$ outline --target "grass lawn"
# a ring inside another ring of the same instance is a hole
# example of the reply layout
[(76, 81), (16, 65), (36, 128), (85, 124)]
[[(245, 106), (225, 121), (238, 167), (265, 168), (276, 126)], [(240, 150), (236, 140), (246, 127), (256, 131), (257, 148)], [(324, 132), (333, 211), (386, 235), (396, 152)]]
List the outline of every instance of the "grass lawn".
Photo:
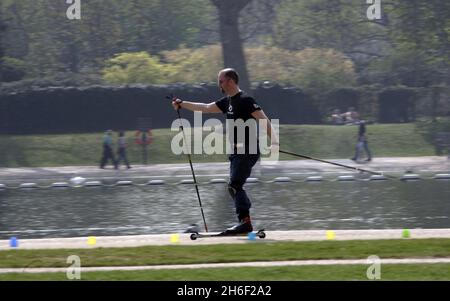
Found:
[(153, 246), (126, 248), (61, 249), (49, 250), (14, 250), (0, 251), (0, 268), (49, 267), (67, 267), (66, 258), (71, 255), (76, 255), (80, 257), (82, 266), (128, 266), (174, 264), (214, 263), (233, 262), (268, 261), (314, 259), (365, 259), (372, 254), (383, 258), (430, 257), (450, 257), (450, 239), (402, 239), (396, 240), (339, 241), (299, 242), (258, 242), (243, 244), (229, 244), (193, 246), (180, 245), (176, 246)]
[[(16, 250), (0, 251), (0, 268), (65, 267), (70, 267), (66, 262), (68, 255), (79, 255), (82, 267), (103, 266), (125, 266), (235, 262), (273, 261), (319, 259), (365, 259), (372, 254), (382, 258), (401, 258), (424, 257), (429, 258), (450, 257), (450, 239), (399, 239), (395, 240), (346, 241), (300, 242), (258, 242), (246, 244), (236, 244), (189, 246), (154, 246), (127, 248), (61, 249), (53, 250)], [(238, 268), (221, 268), (130, 271), (82, 272), (82, 280), (367, 280), (366, 273), (369, 265), (333, 265), (327, 266), (252, 267)], [(450, 280), (450, 264), (384, 264), (381, 268), (381, 280)], [(66, 273), (54, 273), (25, 274), (19, 273), (0, 274), (0, 280), (66, 280)]]
[[(103, 133), (90, 133), (88, 134), (47, 135), (19, 136), (0, 136), (0, 167), (39, 167), (89, 165), (98, 165), (102, 151), (101, 144)], [(353, 156), (358, 126), (301, 125), (280, 125), (280, 141), (282, 149), (320, 158), (349, 158)], [(426, 156), (435, 155), (435, 149), (419, 132), (415, 124), (384, 124), (368, 125), (367, 130), (369, 141), (369, 146), (375, 157), (394, 156)], [(178, 133), (165, 129), (155, 129), (153, 133), (154, 139), (148, 150), (149, 155), (148, 164), (167, 163), (184, 163), (186, 159), (184, 155), (174, 155), (171, 151), (171, 139)], [(129, 144), (128, 154), (131, 164), (142, 164), (142, 147), (134, 143), (134, 132), (126, 132)], [(192, 155), (193, 162), (226, 162), (226, 155), (203, 155)], [(286, 155), (281, 155), (282, 160), (297, 159)], [(204, 132), (203, 136), (207, 136), (210, 132)], [(114, 137), (115, 142), (118, 137)]]

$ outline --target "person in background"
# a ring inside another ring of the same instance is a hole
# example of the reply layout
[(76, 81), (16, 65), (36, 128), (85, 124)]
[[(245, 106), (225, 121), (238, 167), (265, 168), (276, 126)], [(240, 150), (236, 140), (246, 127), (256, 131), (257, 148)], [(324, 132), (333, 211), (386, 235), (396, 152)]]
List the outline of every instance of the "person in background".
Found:
[(331, 123), (335, 125), (340, 125), (344, 124), (344, 121), (339, 109), (335, 109), (332, 114), (331, 117)]
[(115, 169), (117, 169), (117, 163), (114, 157), (113, 147), (112, 138), (112, 130), (107, 130), (104, 135), (103, 138), (103, 153), (100, 164), (100, 168), (104, 170), (104, 168), (110, 158)]
[(369, 148), (367, 139), (365, 121), (363, 121), (363, 120), (359, 122), (358, 133), (358, 138), (354, 157), (350, 159), (354, 161), (358, 161), (361, 150), (364, 149), (366, 153), (367, 157), (366, 161), (368, 162), (372, 160), (372, 156)]
[(118, 148), (117, 153), (118, 157), (116, 165), (118, 169), (122, 160), (123, 160), (129, 170), (131, 167), (127, 158), (126, 152), (127, 144), (125, 136), (123, 131), (120, 131), (119, 133), (118, 144)]
[(341, 116), (343, 117), (345, 124), (349, 125), (358, 124), (359, 122), (359, 115), (357, 111), (356, 111), (354, 107), (350, 107), (347, 112), (343, 113)]

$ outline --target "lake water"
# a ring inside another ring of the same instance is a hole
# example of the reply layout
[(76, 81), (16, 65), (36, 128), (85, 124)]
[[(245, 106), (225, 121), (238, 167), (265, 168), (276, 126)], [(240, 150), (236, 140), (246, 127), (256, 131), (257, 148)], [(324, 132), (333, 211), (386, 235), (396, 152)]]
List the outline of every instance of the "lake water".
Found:
[[(127, 235), (182, 232), (191, 223), (203, 224), (194, 185), (161, 185), (159, 186), (87, 187), (54, 189), (8, 190), (0, 191), (0, 239), (7, 239), (12, 236), (23, 238), (70, 237), (93, 235)], [(255, 227), (263, 227), (269, 230), (414, 228), (450, 228), (450, 181), (429, 179), (411, 182), (393, 181), (363, 181), (345, 182), (327, 181), (316, 183), (263, 183), (247, 184), (246, 189), (253, 203), (252, 218)], [(228, 194), (225, 184), (210, 184), (198, 186), (209, 231), (221, 231), (235, 222), (233, 203)]]

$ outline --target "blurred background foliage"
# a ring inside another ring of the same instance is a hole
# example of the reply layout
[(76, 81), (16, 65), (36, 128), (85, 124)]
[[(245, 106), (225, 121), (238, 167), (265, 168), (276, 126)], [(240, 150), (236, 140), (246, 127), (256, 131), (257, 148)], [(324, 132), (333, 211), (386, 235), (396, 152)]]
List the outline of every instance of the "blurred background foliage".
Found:
[[(214, 98), (218, 92), (214, 85), (218, 70), (226, 66), (236, 68), (241, 76), (240, 88), (255, 93), (269, 113), (296, 125), (304, 123), (328, 123), (332, 112), (355, 107), (364, 118), (380, 123), (415, 122), (414, 130), (437, 147), (439, 153), (449, 140), (441, 138), (449, 132), (450, 105), (450, 1), (434, 0), (381, 0), (381, 20), (368, 20), (367, 13), (370, 4), (361, 0), (81, 0), (81, 20), (68, 20), (66, 13), (70, 5), (62, 0), (1, 0), (0, 5), (0, 133), (94, 132), (100, 127), (134, 129), (139, 117), (153, 118), (155, 128), (166, 126), (162, 121), (170, 120), (172, 112), (165, 108), (154, 109), (161, 103), (149, 103), (148, 99), (162, 99), (168, 90), (198, 98)], [(402, 146), (411, 136), (402, 128), (395, 140)], [(422, 149), (417, 144), (409, 149)], [(161, 87), (153, 84), (173, 84)]]
[[(255, 48), (246, 48), (245, 53), (249, 67), (250, 78), (256, 81), (273, 81), (295, 86), (302, 87), (305, 91), (314, 93), (325, 92), (343, 86), (353, 86), (356, 82), (356, 75), (353, 62), (342, 54), (332, 49), (317, 49), (309, 48), (298, 51), (291, 51), (273, 47), (259, 47)], [(147, 83), (165, 84), (177, 82), (192, 83), (211, 82), (216, 78), (217, 72), (223, 65), (220, 45), (213, 45), (194, 49), (185, 48), (163, 52), (160, 56), (153, 56), (146, 52), (122, 53), (106, 62), (106, 67), (102, 69), (103, 78), (107, 83), (116, 84), (124, 84)]]
[[(224, 65), (223, 48), (237, 59), (240, 55), (239, 46), (244, 49), (244, 61), (250, 82), (266, 80), (297, 86), (314, 93), (345, 86), (374, 84), (419, 87), (448, 84), (450, 56), (450, 2), (438, 0), (414, 0), (382, 1), (382, 20), (368, 20), (366, 14), (369, 4), (360, 0), (229, 0), (225, 6), (221, 0), (110, 0), (82, 1), (81, 20), (68, 20), (66, 16), (68, 5), (63, 1), (34, 0), (3, 0), (0, 5), (0, 67), (2, 83), (22, 81), (24, 85), (58, 82), (66, 83), (72, 78), (72, 85), (141, 83), (150, 84), (177, 82), (194, 83), (215, 81), (216, 71)], [(230, 42), (226, 33), (235, 30), (238, 34), (230, 50), (226, 47)], [(237, 20), (237, 28), (233, 28), (234, 14)]]

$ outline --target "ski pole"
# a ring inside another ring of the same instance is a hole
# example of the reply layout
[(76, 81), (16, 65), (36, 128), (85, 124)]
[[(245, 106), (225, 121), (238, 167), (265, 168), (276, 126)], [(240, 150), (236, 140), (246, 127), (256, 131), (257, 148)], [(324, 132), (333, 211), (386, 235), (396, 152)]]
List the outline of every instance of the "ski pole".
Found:
[(287, 154), (289, 155), (306, 159), (308, 159), (321, 162), (338, 166), (358, 171), (363, 172), (369, 173), (375, 175), (379, 175), (389, 177), (387, 178), (397, 179), (396, 177), (385, 175), (382, 173), (372, 171), (356, 167), (354, 167), (342, 164), (316, 158), (287, 151), (281, 150), (278, 151), (281, 153)]
[[(205, 228), (205, 231), (208, 232), (207, 224), (206, 221), (203, 209), (199, 192), (198, 185), (195, 174), (191, 158), (190, 152), (188, 151), (187, 150), (187, 155), (190, 166), (191, 171), (193, 178), (197, 196), (199, 203), (204, 224)], [(180, 110), (178, 107), (177, 112), (180, 123), (180, 129), (182, 132), (184, 141), (186, 142), (187, 141), (182, 123), (182, 119), (181, 117)], [(175, 99), (173, 95), (169, 96), (166, 96), (167, 99), (171, 99), (172, 101)]]

